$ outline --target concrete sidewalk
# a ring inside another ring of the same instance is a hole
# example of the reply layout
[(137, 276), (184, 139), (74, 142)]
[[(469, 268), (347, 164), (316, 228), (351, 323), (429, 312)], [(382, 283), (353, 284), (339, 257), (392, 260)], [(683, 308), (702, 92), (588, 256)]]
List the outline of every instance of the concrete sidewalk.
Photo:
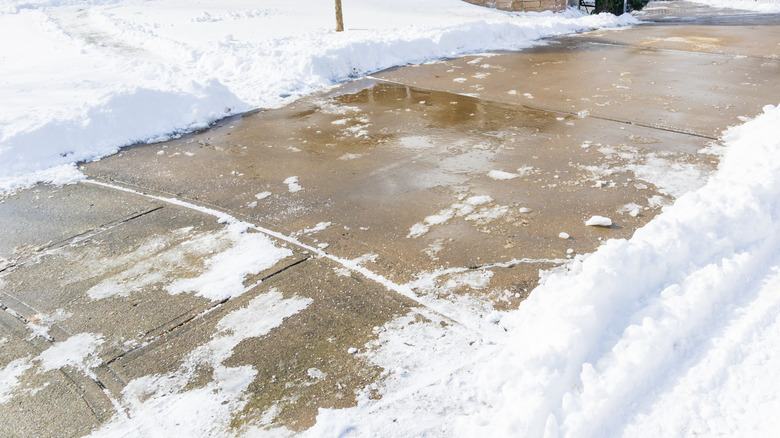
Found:
[[(699, 187), (717, 166), (720, 131), (780, 100), (780, 26), (776, 17), (720, 13), (683, 2), (652, 4), (643, 17), (657, 22), (625, 29), (556, 38), (523, 52), (478, 55), (382, 72), (287, 106), (224, 120), (209, 130), (164, 143), (130, 147), (109, 158), (80, 166), (88, 181), (63, 187), (40, 185), (0, 200), (0, 361), (0, 436), (81, 436), (127, 418), (140, 421), (147, 409), (169, 410), (168, 400), (200, 391), (228, 395), (225, 371), (254, 370), (244, 397), (225, 395), (209, 422), (228, 425), (237, 434), (249, 427), (286, 427), (297, 432), (313, 425), (318, 409), (354, 406), (356, 393), (382, 381), (384, 371), (372, 363), (366, 344), (377, 339), (378, 328), (411, 311), (417, 318), (473, 334), (470, 342), (488, 342), (501, 331), (487, 315), (515, 308), (539, 282), (539, 270), (564, 269), (571, 257), (592, 252), (607, 239), (628, 237), (683, 193)], [(212, 269), (215, 258), (240, 244), (209, 208), (257, 226), (246, 232), (266, 235), (276, 248), (290, 250), (276, 264), (241, 277), (246, 290), (235, 298), (168, 292), (175, 280), (198, 277)], [(283, 305), (298, 306), (264, 332), (237, 339), (228, 354), (192, 362), (196, 352), (230, 336), (225, 322), (248, 308), (261, 320)], [(83, 339), (82, 361), (48, 367), (45, 351)], [(612, 218), (612, 227), (588, 227), (584, 221), (596, 215)], [(136, 389), (154, 380), (156, 392), (139, 394)]]

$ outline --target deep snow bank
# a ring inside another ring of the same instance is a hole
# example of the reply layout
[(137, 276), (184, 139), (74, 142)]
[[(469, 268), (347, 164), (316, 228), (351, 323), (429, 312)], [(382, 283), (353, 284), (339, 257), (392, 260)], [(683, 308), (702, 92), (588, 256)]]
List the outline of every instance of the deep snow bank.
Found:
[[(728, 148), (718, 170), (704, 187), (683, 197), (628, 240), (611, 240), (590, 256), (581, 257), (564, 272), (551, 274), (517, 310), (499, 319), (507, 334), (483, 344), (474, 343), (475, 334), (455, 328), (449, 330), (430, 324), (399, 320), (385, 328), (376, 351), (366, 356), (390, 371), (381, 401), (362, 398), (358, 407), (346, 410), (321, 410), (316, 426), (306, 433), (311, 436), (414, 436), (533, 436), (537, 437), (688, 436), (771, 436), (780, 426), (774, 411), (780, 404), (780, 272), (780, 141), (775, 132), (780, 123), (780, 107), (766, 106), (763, 115), (724, 134)], [(403, 366), (403, 374), (391, 372)]]
[(221, 1), (156, 0), (98, 1), (54, 0), (0, 0), (0, 115), (0, 192), (42, 180), (63, 182), (79, 177), (71, 163), (102, 157), (132, 143), (154, 141), (204, 126), (219, 118), (253, 108), (279, 106), (301, 96), (366, 73), (409, 63), (417, 63), (473, 52), (527, 47), (542, 37), (636, 23), (630, 16), (618, 18), (610, 15), (586, 16), (574, 10), (559, 14), (544, 13), (512, 14), (473, 6), (457, 0), (407, 0), (343, 1), (347, 32), (334, 33), (332, 3), (313, 0)]

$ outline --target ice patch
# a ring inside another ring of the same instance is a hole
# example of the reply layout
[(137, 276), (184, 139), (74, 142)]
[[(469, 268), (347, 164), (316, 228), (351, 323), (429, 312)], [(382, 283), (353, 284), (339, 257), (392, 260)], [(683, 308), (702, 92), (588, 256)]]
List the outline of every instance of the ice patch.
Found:
[(0, 372), (0, 406), (12, 399), (12, 394), (14, 390), (19, 384), (19, 378), (29, 369), (33, 366), (29, 357), (14, 360), (7, 364)]

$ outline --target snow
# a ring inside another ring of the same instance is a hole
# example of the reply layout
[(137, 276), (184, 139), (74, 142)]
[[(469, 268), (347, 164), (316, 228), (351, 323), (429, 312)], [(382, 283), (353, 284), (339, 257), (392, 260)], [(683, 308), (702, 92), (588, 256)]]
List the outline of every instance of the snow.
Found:
[(66, 367), (72, 367), (88, 376), (92, 376), (91, 368), (98, 366), (101, 362), (96, 353), (98, 348), (103, 344), (104, 340), (101, 335), (89, 333), (80, 333), (70, 337), (64, 341), (55, 343), (50, 347), (42, 352), (34, 359), (29, 356), (16, 359), (7, 364), (0, 372), (0, 406), (13, 398), (13, 393), (20, 385), (20, 377), (33, 368), (36, 372), (57, 370)]
[(321, 410), (316, 425), (303, 436), (339, 435), (348, 431), (355, 436), (619, 436), (642, 437), (669, 436), (772, 436), (780, 426), (775, 412), (780, 403), (780, 356), (774, 353), (780, 348), (780, 244), (780, 140), (775, 133), (780, 121), (780, 107), (766, 106), (762, 115), (723, 134), (727, 148), (718, 170), (702, 188), (681, 197), (628, 240), (610, 240), (590, 256), (577, 256), (566, 269), (553, 271), (516, 311), (484, 317), (499, 324), (501, 331), (479, 334), (456, 325), (441, 328), (435, 317), (423, 322), (410, 313), (386, 325), (364, 355), (386, 370), (404, 369), (403, 375), (388, 370), (381, 388), (382, 400), (370, 400), (365, 392), (356, 407), (342, 410)]
[(780, 13), (780, 3), (776, 0), (690, 0), (695, 3), (699, 3), (718, 8), (722, 8), (739, 9), (748, 11), (768, 13)]
[(613, 224), (612, 220), (606, 217), (596, 215), (588, 219), (585, 223), (585, 225), (590, 226), (609, 227)]
[(28, 357), (13, 360), (0, 371), (0, 406), (12, 399), (12, 393), (19, 383), (19, 378), (29, 369), (33, 366)]
[(207, 270), (197, 277), (178, 279), (164, 288), (171, 294), (176, 294), (193, 291), (198, 295), (214, 301), (239, 296), (251, 288), (244, 286), (245, 278), (249, 275), (258, 273), (275, 265), (278, 261), (292, 255), (291, 249), (277, 247), (268, 237), (259, 233), (246, 232), (246, 224), (236, 223), (229, 225), (226, 232), (235, 243), (232, 247), (209, 258), (206, 262)]
[(512, 50), (530, 46), (542, 37), (637, 23), (633, 17), (587, 16), (573, 9), (561, 14), (543, 13), (513, 14), (477, 7), (458, 0), (405, 0), (343, 1), (346, 32), (334, 33), (333, 4), (314, 0), (233, 0), (226, 2), (215, 0), (98, 0), (87, 2), (48, 0), (0, 0), (0, 40), (7, 42), (0, 47), (0, 192), (22, 188), (41, 180), (62, 184), (83, 179), (72, 163), (103, 157), (133, 143), (158, 141), (205, 127), (220, 118), (256, 108), (279, 107), (299, 97), (375, 71), (395, 66), (490, 50)]
[[(143, 436), (207, 436), (224, 435), (229, 426), (230, 419), (245, 406), (248, 400), (242, 396), (258, 372), (250, 366), (229, 367), (223, 364), (232, 354), (235, 347), (245, 339), (264, 335), (310, 305), (312, 299), (296, 297), (285, 299), (280, 291), (273, 289), (252, 299), (246, 307), (233, 311), (222, 318), (217, 325), (217, 331), (208, 342), (193, 350), (176, 371), (165, 374), (144, 376), (131, 381), (124, 389), (119, 403), (127, 411), (127, 416), (117, 413), (112, 420), (89, 436), (94, 437)], [(204, 386), (184, 389), (194, 384), (200, 371), (206, 368), (213, 368), (213, 379)]]
[(498, 180), (508, 180), (516, 178), (520, 176), (520, 175), (513, 173), (503, 171), (499, 170), (491, 170), (488, 174), (488, 175), (491, 179)]
[(56, 343), (51, 347), (40, 354), (38, 358), (43, 369), (47, 371), (59, 369), (67, 366), (71, 366), (80, 369), (85, 369), (96, 366), (100, 364), (99, 358), (93, 356), (96, 350), (103, 342), (102, 336), (96, 335), (89, 333), (81, 333), (70, 337), (65, 341)]

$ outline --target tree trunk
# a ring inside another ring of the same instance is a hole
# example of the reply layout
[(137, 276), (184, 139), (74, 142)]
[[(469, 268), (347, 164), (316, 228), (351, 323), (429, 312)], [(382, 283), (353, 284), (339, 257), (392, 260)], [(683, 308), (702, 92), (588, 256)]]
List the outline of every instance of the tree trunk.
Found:
[(342, 13), (342, 7), (341, 0), (335, 0), (336, 18), (336, 24), (337, 22), (336, 31), (340, 32), (344, 31), (344, 27)]

